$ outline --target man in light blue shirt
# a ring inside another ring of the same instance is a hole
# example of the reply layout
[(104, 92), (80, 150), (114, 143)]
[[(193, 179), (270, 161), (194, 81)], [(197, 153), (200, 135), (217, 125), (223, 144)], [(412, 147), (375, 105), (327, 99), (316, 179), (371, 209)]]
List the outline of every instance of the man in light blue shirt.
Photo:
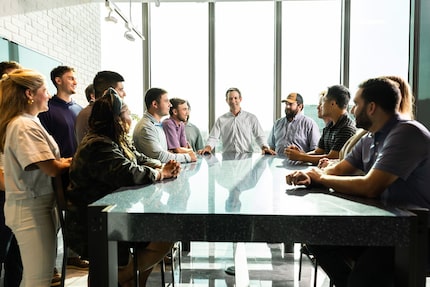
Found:
[(169, 114), (170, 107), (171, 105), (165, 90), (157, 88), (150, 88), (145, 95), (145, 104), (147, 109), (142, 118), (137, 124), (133, 133), (133, 139), (136, 149), (140, 152), (148, 156), (159, 160), (164, 163), (170, 160), (175, 160), (182, 163), (193, 162), (197, 160), (196, 154), (191, 150), (187, 153), (178, 154), (169, 152), (168, 150), (166, 136), (161, 123), (161, 118)]
[(320, 136), (319, 128), (316, 122), (302, 113), (304, 105), (302, 96), (298, 93), (290, 93), (286, 99), (282, 100), (285, 104), (285, 117), (278, 119), (275, 123), (269, 135), (268, 140), (269, 146), (279, 154), (283, 154), (286, 147), (293, 145), (295, 146), (305, 153), (316, 149)]
[(275, 154), (275, 152), (269, 148), (265, 140), (264, 132), (256, 116), (253, 114), (242, 110), (240, 106), (242, 99), (239, 89), (235, 88), (229, 88), (226, 93), (226, 102), (230, 107), (230, 111), (219, 117), (212, 128), (206, 146), (197, 152), (200, 154), (210, 153), (221, 138), (223, 152), (242, 153), (254, 153), (253, 138), (264, 154)]

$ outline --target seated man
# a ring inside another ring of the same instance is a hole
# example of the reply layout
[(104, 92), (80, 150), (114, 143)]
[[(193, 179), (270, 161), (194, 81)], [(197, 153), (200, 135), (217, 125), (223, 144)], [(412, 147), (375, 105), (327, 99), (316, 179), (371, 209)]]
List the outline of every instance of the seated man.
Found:
[[(417, 206), (430, 209), (430, 194), (428, 190), (430, 183), (430, 132), (421, 124), (415, 121), (402, 119), (397, 112), (401, 95), (398, 86), (390, 80), (382, 78), (368, 80), (361, 84), (354, 99), (355, 105), (353, 109), (357, 127), (368, 130), (369, 134), (362, 137), (345, 159), (332, 167), (327, 167), (324, 171), (314, 168), (306, 172), (296, 171), (286, 176), (287, 184), (300, 185), (321, 184), (341, 193), (380, 199), (399, 204)], [(311, 251), (316, 257), (319, 263), (333, 281), (336, 287), (351, 286), (393, 286), (394, 270), (394, 247), (348, 247), (310, 246)], [(360, 170), (366, 175), (358, 176), (349, 176)], [(352, 268), (346, 263), (346, 258), (354, 263)]]
[(138, 151), (148, 156), (159, 160), (164, 163), (170, 160), (175, 160), (182, 163), (193, 162), (197, 160), (196, 154), (191, 150), (186, 153), (176, 154), (168, 151), (166, 136), (161, 123), (161, 118), (169, 114), (171, 104), (170, 104), (167, 91), (159, 88), (150, 88), (145, 95), (145, 104), (147, 109), (142, 118), (137, 124), (133, 133), (133, 140)]
[(265, 137), (264, 132), (257, 118), (254, 114), (242, 110), (240, 104), (242, 100), (241, 92), (236, 88), (229, 88), (226, 93), (226, 103), (230, 106), (230, 111), (218, 118), (212, 128), (207, 142), (205, 147), (197, 152), (200, 154), (210, 153), (221, 138), (222, 144), (222, 152), (241, 153), (254, 153), (253, 141), (254, 137), (257, 144), (261, 149), (263, 154), (275, 154), (275, 151), (271, 150), (265, 141)]
[(296, 146), (300, 150), (306, 152), (314, 150), (317, 146), (320, 136), (319, 128), (316, 122), (302, 113), (304, 105), (302, 96), (298, 93), (290, 93), (286, 99), (282, 100), (285, 104), (285, 117), (278, 119), (275, 123), (269, 135), (268, 140), (269, 146), (279, 154), (283, 153), (285, 148), (292, 145)]
[(194, 151), (198, 152), (197, 151), (204, 148), (203, 138), (199, 129), (196, 125), (192, 124), (189, 120), (190, 116), (191, 108), (189, 101), (187, 101), (188, 109), (188, 115), (185, 124), (186, 140), (187, 138), (188, 143), (193, 150)]
[(165, 133), (166, 137), (167, 145), (168, 150), (174, 153), (188, 153), (193, 151), (190, 147), (187, 141), (185, 130), (185, 122), (188, 116), (188, 106), (186, 101), (182, 99), (176, 98), (171, 98), (170, 101), (171, 106), (169, 111), (170, 117), (166, 119), (162, 122), (163, 129)]
[(348, 116), (347, 110), (350, 99), (350, 93), (346, 87), (340, 85), (336, 85), (328, 88), (327, 92), (322, 99), (321, 112), (321, 116), (329, 118), (331, 120), (323, 130), (323, 134), (319, 141), (318, 146), (315, 150), (307, 153), (300, 150), (297, 146), (292, 145), (285, 149), (285, 153), (289, 159), (295, 161), (308, 162), (317, 165), (320, 159), (325, 157), (331, 159), (337, 159), (339, 156), (339, 152), (348, 139), (355, 134), (356, 129), (354, 126), (353, 122)]

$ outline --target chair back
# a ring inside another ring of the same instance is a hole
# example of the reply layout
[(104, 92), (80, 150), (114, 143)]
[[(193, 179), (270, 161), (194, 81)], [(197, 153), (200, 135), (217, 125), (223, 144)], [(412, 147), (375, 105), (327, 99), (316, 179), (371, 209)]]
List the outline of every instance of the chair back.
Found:
[(56, 200), (57, 206), (57, 212), (60, 224), (62, 234), (63, 242), (63, 258), (62, 262), (61, 281), (60, 286), (65, 287), (65, 281), (67, 264), (68, 238), (65, 226), (66, 226), (67, 203), (62, 182), (62, 178), (61, 175), (52, 178), (52, 183)]

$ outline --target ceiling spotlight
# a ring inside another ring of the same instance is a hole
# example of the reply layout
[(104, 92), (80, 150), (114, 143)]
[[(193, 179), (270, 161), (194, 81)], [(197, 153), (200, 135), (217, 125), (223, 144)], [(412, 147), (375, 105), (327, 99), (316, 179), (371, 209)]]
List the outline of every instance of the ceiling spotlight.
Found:
[(129, 26), (127, 22), (125, 25), (126, 27), (126, 33), (125, 31), (124, 36), (127, 40), (131, 41), (135, 41), (135, 38), (133, 34), (132, 30)]
[(105, 17), (105, 21), (110, 22), (116, 23), (118, 22), (117, 18), (112, 15), (113, 10), (111, 8), (108, 14), (109, 15)]
[(105, 1), (105, 5), (109, 12), (108, 11), (108, 16), (105, 17), (105, 21), (110, 22), (116, 23), (118, 22), (117, 18), (112, 15), (112, 14), (114, 11), (114, 10), (111, 6), (109, 1), (107, 0)]
[(160, 7), (160, 0), (155, 0), (155, 5), (156, 7)]

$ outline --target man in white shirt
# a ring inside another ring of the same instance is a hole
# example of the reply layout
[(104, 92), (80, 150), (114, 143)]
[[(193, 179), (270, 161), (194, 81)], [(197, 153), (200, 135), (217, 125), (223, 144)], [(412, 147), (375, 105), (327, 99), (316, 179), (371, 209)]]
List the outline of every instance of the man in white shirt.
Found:
[(274, 150), (271, 150), (266, 142), (264, 132), (256, 116), (253, 114), (242, 110), (240, 106), (242, 99), (239, 89), (235, 88), (229, 88), (226, 93), (226, 101), (230, 108), (230, 111), (217, 119), (211, 131), (205, 147), (197, 152), (200, 154), (210, 153), (221, 138), (223, 148), (222, 149), (223, 152), (245, 153), (250, 153), (254, 152), (253, 144), (253, 137), (261, 149), (263, 154), (275, 154)]

